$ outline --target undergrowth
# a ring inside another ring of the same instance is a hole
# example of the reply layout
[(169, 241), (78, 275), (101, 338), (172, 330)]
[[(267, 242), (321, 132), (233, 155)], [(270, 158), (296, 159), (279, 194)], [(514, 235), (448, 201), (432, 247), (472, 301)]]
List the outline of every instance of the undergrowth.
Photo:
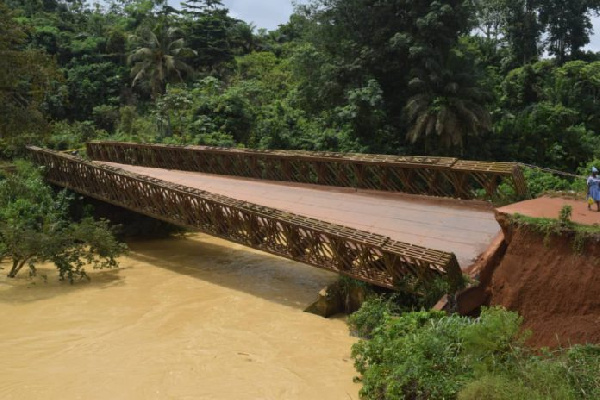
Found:
[[(439, 277), (429, 281), (422, 280), (410, 286), (410, 290), (407, 290), (408, 286), (397, 286), (395, 291), (370, 286), (370, 290), (367, 293), (367, 299), (363, 304), (360, 311), (349, 316), (348, 322), (352, 331), (358, 336), (363, 337), (369, 337), (375, 328), (380, 325), (385, 318), (390, 315), (397, 315), (403, 312), (408, 312), (432, 308), (445, 294), (452, 298), (456, 290), (445, 277)], [(468, 281), (468, 276), (462, 274), (462, 280), (458, 288), (466, 287)]]
[(567, 349), (535, 351), (524, 344), (530, 332), (521, 330), (522, 318), (516, 313), (499, 308), (484, 309), (477, 319), (438, 312), (417, 312), (397, 313), (386, 301), (368, 303), (352, 317), (355, 322), (364, 322), (363, 327), (368, 327), (370, 339), (360, 341), (352, 347), (352, 355), (363, 386), (360, 392), (361, 398), (368, 400), (425, 399), (457, 399), (464, 400), (487, 399), (507, 400), (522, 399), (600, 399), (600, 346), (590, 345), (577, 345)]
[[(528, 192), (528, 197), (535, 198), (545, 195), (554, 196), (567, 196), (579, 199), (582, 199), (586, 197), (587, 188), (585, 176), (589, 174), (592, 166), (596, 165), (600, 165), (600, 160), (594, 160), (583, 165), (575, 172), (579, 175), (572, 175), (568, 176), (549, 173), (537, 168), (531, 168), (527, 167), (523, 168), (524, 177), (527, 184)], [(517, 195), (511, 181), (505, 180), (499, 185), (498, 190), (499, 196), (492, 199), (492, 203), (497, 206), (509, 204), (525, 199), (521, 196)], [(480, 189), (476, 194), (476, 198), (485, 199), (486, 193), (484, 189)]]

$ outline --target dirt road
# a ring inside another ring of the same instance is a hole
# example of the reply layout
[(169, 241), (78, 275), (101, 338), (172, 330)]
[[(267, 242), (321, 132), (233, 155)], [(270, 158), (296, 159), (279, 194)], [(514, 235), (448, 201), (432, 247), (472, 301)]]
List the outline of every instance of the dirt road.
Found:
[(596, 205), (593, 205), (591, 210), (587, 210), (587, 203), (582, 200), (574, 200), (558, 198), (543, 197), (537, 199), (524, 201), (499, 208), (498, 211), (510, 214), (519, 213), (527, 216), (539, 218), (558, 218), (561, 208), (566, 205), (572, 206), (572, 221), (584, 225), (589, 225), (600, 224), (600, 212), (596, 211)]

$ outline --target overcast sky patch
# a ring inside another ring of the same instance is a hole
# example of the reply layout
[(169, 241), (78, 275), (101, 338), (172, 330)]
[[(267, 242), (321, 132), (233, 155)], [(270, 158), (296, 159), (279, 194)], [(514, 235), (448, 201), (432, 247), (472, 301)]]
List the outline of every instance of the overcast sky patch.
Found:
[(277, 29), (279, 25), (287, 23), (293, 11), (293, 7), (290, 0), (224, 0), (223, 3), (230, 11), (233, 16), (249, 23), (253, 23), (257, 29), (261, 28), (265, 28), (269, 30), (273, 30)]
[[(232, 17), (240, 19), (248, 23), (253, 23), (257, 29), (264, 28), (271, 30), (277, 29), (279, 25), (287, 23), (293, 11), (292, 0), (222, 0), (224, 5), (228, 8)], [(591, 39), (591, 43), (585, 48), (594, 51), (600, 51), (600, 17), (594, 17), (593, 20), (595, 34)], [(180, 0), (169, 0), (172, 5), (178, 5)], [(297, 2), (306, 4), (307, 0)]]
[[(287, 23), (293, 11), (292, 0), (222, 0), (222, 2), (229, 10), (229, 14), (233, 17), (255, 25), (256, 29), (265, 28), (268, 30), (273, 30), (277, 29), (279, 25)], [(179, 8), (180, 0), (168, 0), (171, 5)], [(308, 1), (295, 1), (298, 3), (305, 3)]]

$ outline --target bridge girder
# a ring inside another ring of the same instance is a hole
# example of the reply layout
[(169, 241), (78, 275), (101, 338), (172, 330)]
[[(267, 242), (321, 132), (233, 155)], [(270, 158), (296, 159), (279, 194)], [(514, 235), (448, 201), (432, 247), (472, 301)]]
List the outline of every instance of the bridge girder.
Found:
[(440, 278), (448, 280), (452, 288), (458, 288), (462, 283), (461, 271), (454, 254), (396, 241), (384, 236), (354, 229), (234, 199), (136, 174), (119, 169), (29, 145), (29, 150), (35, 162), (46, 167), (46, 179), (53, 184), (67, 188), (87, 196), (178, 225), (194, 229), (260, 250), (344, 275), (382, 287), (421, 292)]

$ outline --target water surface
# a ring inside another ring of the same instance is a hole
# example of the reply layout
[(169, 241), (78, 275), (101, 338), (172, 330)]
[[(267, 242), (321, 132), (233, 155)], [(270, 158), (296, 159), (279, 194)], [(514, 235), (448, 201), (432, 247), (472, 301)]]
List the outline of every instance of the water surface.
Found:
[(0, 399), (218, 399), (229, 400), (260, 399), (356, 399), (359, 386), (351, 381), (355, 374), (349, 350), (355, 339), (349, 336), (345, 322), (340, 319), (325, 319), (303, 312), (319, 290), (337, 278), (331, 273), (252, 250), (198, 233), (192, 237), (130, 243), (131, 254), (121, 259), (121, 269), (92, 272), (92, 282), (80, 282), (73, 285), (58, 282), (53, 268), (40, 268), (40, 274), (49, 276), (46, 284), (41, 277), (29, 279), (25, 271), (15, 280), (5, 279), (8, 263), (0, 264), (0, 283)]

